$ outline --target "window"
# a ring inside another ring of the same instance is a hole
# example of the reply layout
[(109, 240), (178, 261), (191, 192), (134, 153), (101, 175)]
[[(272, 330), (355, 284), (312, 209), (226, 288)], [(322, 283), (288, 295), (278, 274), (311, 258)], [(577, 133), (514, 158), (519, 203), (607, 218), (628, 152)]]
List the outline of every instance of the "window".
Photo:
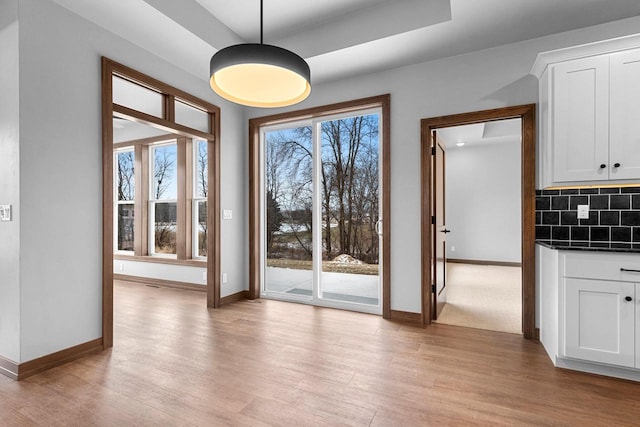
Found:
[(209, 232), (208, 218), (209, 140), (183, 137), (174, 134), (146, 137), (147, 131), (141, 133), (145, 137), (119, 143), (114, 152), (114, 184), (115, 188), (114, 209), (114, 244), (116, 252), (122, 255), (153, 256), (161, 262), (172, 262), (171, 260), (189, 260), (206, 261), (208, 254), (207, 248)]
[(163, 113), (163, 98), (162, 94), (154, 90), (124, 78), (112, 76), (113, 92), (113, 102), (124, 106), (138, 110), (156, 117), (162, 117)]
[(177, 142), (170, 142), (151, 146), (149, 151), (150, 165), (149, 219), (150, 231), (149, 252), (152, 256), (156, 254), (169, 255), (176, 255), (177, 213)]
[(195, 174), (193, 187), (194, 191), (193, 200), (193, 250), (194, 258), (202, 258), (207, 256), (207, 204), (208, 182), (208, 142), (205, 140), (197, 140), (193, 142), (194, 152), (194, 165), (193, 169)]
[(115, 163), (114, 168), (115, 172), (115, 185), (116, 189), (115, 193), (116, 199), (114, 204), (116, 221), (114, 221), (115, 229), (115, 251), (134, 252), (134, 220), (135, 198), (135, 185), (134, 150), (131, 148), (116, 152), (114, 157)]

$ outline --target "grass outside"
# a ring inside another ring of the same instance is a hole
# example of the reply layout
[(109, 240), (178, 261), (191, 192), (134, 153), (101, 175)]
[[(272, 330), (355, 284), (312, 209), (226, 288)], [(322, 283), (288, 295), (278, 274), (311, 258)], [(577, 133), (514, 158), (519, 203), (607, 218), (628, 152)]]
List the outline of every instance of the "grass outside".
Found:
[[(331, 261), (323, 261), (323, 272), (332, 272), (354, 274), (375, 275), (379, 275), (379, 266), (375, 264), (349, 264)], [(267, 259), (267, 267), (288, 268), (302, 270), (312, 270), (312, 261), (302, 260), (276, 259)]]

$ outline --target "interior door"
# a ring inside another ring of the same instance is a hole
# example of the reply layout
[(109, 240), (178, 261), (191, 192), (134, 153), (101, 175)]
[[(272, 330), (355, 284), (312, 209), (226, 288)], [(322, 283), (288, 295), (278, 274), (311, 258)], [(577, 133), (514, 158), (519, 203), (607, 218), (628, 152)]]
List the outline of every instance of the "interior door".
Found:
[(432, 282), (433, 301), (432, 306), (433, 320), (437, 320), (446, 303), (446, 234), (450, 231), (446, 229), (445, 220), (445, 149), (444, 145), (440, 140), (436, 131), (433, 131), (432, 146), (432, 159), (433, 165), (432, 169), (431, 192), (433, 196), (432, 209), (432, 223), (433, 227), (432, 234), (433, 238), (432, 275), (433, 284)]

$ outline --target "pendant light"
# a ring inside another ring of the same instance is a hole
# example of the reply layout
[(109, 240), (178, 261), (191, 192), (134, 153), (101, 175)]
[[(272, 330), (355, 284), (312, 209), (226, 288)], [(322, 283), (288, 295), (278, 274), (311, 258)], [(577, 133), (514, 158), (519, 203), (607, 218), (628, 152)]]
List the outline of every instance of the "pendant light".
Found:
[(288, 50), (276, 46), (263, 44), (263, 0), (260, 0), (260, 43), (249, 43), (230, 46), (222, 49), (212, 56), (210, 63), (210, 86), (220, 96), (230, 101), (243, 105), (268, 108), (292, 105), (302, 101), (307, 98), (311, 91), (309, 66), (303, 58)]

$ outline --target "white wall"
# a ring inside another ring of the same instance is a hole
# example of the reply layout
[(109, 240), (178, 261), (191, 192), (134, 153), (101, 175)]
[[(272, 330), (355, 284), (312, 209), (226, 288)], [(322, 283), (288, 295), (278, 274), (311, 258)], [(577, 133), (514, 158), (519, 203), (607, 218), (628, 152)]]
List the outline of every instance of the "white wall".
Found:
[(0, 356), (15, 362), (20, 359), (20, 290), (19, 283), (20, 239), (19, 167), (19, 51), (18, 0), (3, 0), (0, 4), (0, 175), (0, 204), (11, 204), (13, 209), (13, 222), (0, 222)]
[[(101, 197), (100, 56), (105, 55), (222, 107), (222, 209), (233, 209), (235, 219), (222, 222), (222, 271), (229, 274), (229, 283), (222, 286), (222, 296), (247, 288), (247, 124), (242, 109), (220, 100), (209, 89), (206, 76), (196, 77), (46, 0), (20, 0), (19, 48), (20, 110), (20, 177), (19, 218), (21, 230), (20, 299), (20, 354), (8, 347), (8, 355), (22, 362), (97, 338), (101, 335)], [(394, 310), (420, 312), (420, 209), (419, 120), (425, 117), (537, 102), (537, 79), (527, 74), (538, 52), (638, 32), (640, 17), (615, 23), (406, 67), (314, 87), (312, 97), (290, 110), (391, 92), (392, 218), (391, 305)], [(9, 301), (17, 300), (3, 279), (0, 292), (9, 294)], [(245, 116), (255, 117), (276, 112), (252, 109)], [(2, 74), (3, 89), (16, 80)], [(17, 313), (15, 307), (9, 309), (9, 317)], [(15, 341), (15, 333), (10, 333), (10, 341)], [(3, 313), (0, 322), (8, 321)]]
[(207, 269), (201, 267), (154, 263), (137, 261), (116, 259), (114, 262), (114, 273), (132, 276), (142, 277), (188, 283), (200, 285), (206, 288), (206, 278), (203, 278), (206, 273)]
[[(221, 273), (227, 273), (227, 283), (221, 283), (221, 297), (237, 293), (248, 289), (248, 197), (248, 124), (239, 113), (233, 111), (234, 115), (223, 109), (222, 113), (221, 180), (221, 210), (232, 210), (232, 219), (221, 219)], [(211, 90), (206, 81), (207, 90)]]
[(513, 140), (500, 143), (467, 145), (460, 147), (452, 147), (446, 150), (445, 183), (445, 207), (446, 225), (451, 231), (447, 236), (447, 257), (465, 260), (510, 262), (521, 262), (521, 197), (520, 160), (521, 144), (520, 137), (514, 137)]
[(223, 207), (235, 209), (235, 219), (222, 225), (223, 270), (229, 273), (230, 282), (223, 289), (223, 295), (246, 287), (246, 256), (236, 243), (245, 241), (246, 181), (245, 176), (246, 132), (240, 109), (217, 98), (208, 87), (207, 76), (195, 77), (47, 0), (20, 0), (20, 157), (22, 247), (21, 278), (21, 346), (20, 363), (101, 337), (102, 260), (101, 245), (101, 115), (100, 56), (104, 55), (209, 101), (221, 107), (222, 179)]
[[(537, 102), (538, 81), (528, 73), (538, 52), (636, 33), (640, 27), (640, 18), (636, 17), (616, 22), (443, 59), (315, 86), (310, 97), (304, 102), (287, 110), (293, 110), (386, 93), (391, 94), (391, 268), (391, 309), (420, 313), (421, 288), (420, 273), (420, 119), (425, 118)], [(248, 112), (248, 117), (257, 117), (276, 112), (253, 109)]]

